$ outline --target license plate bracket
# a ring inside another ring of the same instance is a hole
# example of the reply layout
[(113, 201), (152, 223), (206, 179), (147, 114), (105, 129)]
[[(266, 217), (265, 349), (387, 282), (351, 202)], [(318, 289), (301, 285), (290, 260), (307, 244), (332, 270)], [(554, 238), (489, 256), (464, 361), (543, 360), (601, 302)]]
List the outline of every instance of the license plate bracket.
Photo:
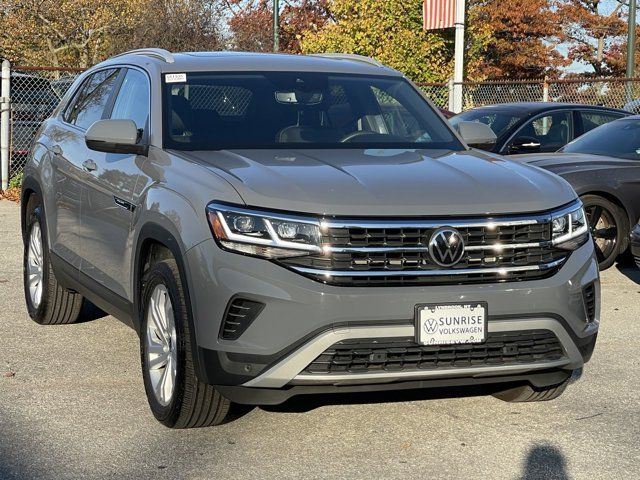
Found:
[(416, 305), (415, 310), (416, 342), (425, 345), (475, 344), (485, 342), (488, 329), (488, 307), (486, 302), (467, 302), (463, 303), (428, 303)]

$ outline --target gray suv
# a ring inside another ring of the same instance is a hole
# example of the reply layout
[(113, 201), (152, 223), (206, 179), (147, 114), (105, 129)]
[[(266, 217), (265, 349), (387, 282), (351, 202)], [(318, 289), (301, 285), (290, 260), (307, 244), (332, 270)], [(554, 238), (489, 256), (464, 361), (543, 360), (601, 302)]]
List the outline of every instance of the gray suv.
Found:
[(579, 374), (594, 349), (599, 322), (600, 295), (597, 263), (582, 205), (569, 185), (553, 173), (468, 148), (496, 140), (484, 126), (461, 122), (455, 132), (421, 91), (401, 74), (362, 56), (300, 56), (233, 53), (171, 53), (153, 48), (121, 54), (94, 67), (78, 78), (38, 134), (24, 177), (22, 208), (25, 295), (30, 316), (40, 324), (73, 323), (83, 318), (83, 303), (89, 302), (132, 326), (139, 334), (143, 378), (151, 410), (163, 425), (179, 428), (219, 424), (227, 418), (230, 404), (278, 404), (295, 395), (481, 385), (498, 398), (510, 401), (548, 400), (557, 397)]

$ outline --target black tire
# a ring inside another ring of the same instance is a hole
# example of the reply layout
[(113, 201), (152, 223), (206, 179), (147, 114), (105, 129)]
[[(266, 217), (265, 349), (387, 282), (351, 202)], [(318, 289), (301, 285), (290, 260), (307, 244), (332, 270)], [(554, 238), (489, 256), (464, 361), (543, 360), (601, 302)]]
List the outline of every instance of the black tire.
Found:
[[(79, 318), (83, 303), (83, 297), (79, 294), (63, 287), (58, 282), (51, 266), (43, 209), (39, 199), (34, 195), (29, 200), (26, 211), (26, 224), (24, 242), (23, 269), (23, 282), (25, 298), (29, 315), (36, 323), (43, 325), (68, 324), (76, 322)], [(37, 225), (39, 229), (41, 242), (42, 258), (41, 298), (38, 304), (34, 304), (29, 291), (29, 278), (28, 271), (30, 240), (32, 231)]]
[(626, 213), (620, 206), (605, 198), (597, 195), (585, 195), (581, 197), (588, 218), (597, 258), (600, 270), (605, 270), (612, 266), (618, 256), (626, 250), (628, 246), (628, 239), (630, 231), (629, 222)]
[[(165, 259), (152, 265), (144, 276), (141, 300), (142, 309), (140, 322), (141, 328), (141, 363), (145, 389), (150, 407), (156, 419), (169, 428), (191, 428), (211, 426), (223, 423), (227, 417), (231, 403), (212, 386), (199, 381), (195, 373), (192, 352), (189, 312), (187, 306), (184, 288), (175, 259)], [(159, 284), (166, 288), (173, 310), (177, 351), (176, 372), (172, 396), (167, 405), (163, 405), (158, 399), (153, 389), (147, 352), (147, 339), (148, 333), (147, 324), (150, 320), (149, 310), (151, 295)]]
[(557, 398), (563, 393), (570, 382), (569, 378), (562, 383), (558, 385), (541, 389), (535, 388), (530, 385), (525, 385), (512, 388), (499, 392), (493, 394), (493, 396), (503, 401), (512, 403), (550, 401)]

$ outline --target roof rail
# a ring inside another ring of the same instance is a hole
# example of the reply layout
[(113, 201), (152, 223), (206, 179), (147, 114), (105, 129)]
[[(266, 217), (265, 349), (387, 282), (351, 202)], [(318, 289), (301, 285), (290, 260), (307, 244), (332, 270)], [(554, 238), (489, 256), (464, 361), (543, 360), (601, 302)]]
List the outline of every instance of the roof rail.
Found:
[(110, 58), (120, 57), (126, 55), (140, 55), (147, 56), (155, 58), (162, 60), (166, 63), (174, 63), (174, 57), (172, 53), (167, 50), (159, 48), (144, 48), (128, 51), (114, 56)]
[(356, 54), (330, 53), (322, 53), (318, 54), (311, 54), (311, 56), (315, 56), (328, 58), (340, 60), (347, 60), (356, 61), (364, 63), (382, 68), (386, 68), (383, 64), (370, 57), (365, 56)]

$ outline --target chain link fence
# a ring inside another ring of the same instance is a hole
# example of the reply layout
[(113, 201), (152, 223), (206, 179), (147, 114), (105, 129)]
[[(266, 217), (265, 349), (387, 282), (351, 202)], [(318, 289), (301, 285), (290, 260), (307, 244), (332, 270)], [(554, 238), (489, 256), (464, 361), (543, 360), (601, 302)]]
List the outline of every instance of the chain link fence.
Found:
[[(577, 103), (623, 108), (635, 113), (640, 113), (640, 78), (572, 78), (568, 79), (552, 79), (508, 81), (463, 82), (463, 110), (481, 106), (502, 103), (543, 101)], [(11, 69), (9, 92), (0, 92), (4, 100), (2, 107), (10, 110), (9, 163), (9, 179), (21, 172), (27, 160), (33, 139), (41, 123), (50, 115), (82, 69), (47, 67), (17, 67)], [(453, 82), (439, 83), (433, 82), (418, 85), (439, 108), (450, 109), (452, 104)]]
[(9, 174), (10, 178), (21, 172), (26, 162), (35, 135), (42, 122), (49, 117), (78, 74), (82, 69), (58, 69), (46, 67), (17, 67), (11, 69), (9, 94), (10, 102), (10, 153)]

